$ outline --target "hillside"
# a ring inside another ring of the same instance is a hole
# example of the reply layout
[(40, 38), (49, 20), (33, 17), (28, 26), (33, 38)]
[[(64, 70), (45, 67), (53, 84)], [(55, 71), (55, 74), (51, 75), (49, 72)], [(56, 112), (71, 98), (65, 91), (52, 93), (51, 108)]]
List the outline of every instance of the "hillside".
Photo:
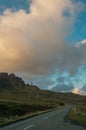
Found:
[(25, 83), (22, 79), (22, 78), (19, 77), (12, 73), (11, 74), (5, 73), (0, 73), (0, 101), (8, 101), (19, 102), (29, 104), (46, 104), (51, 106), (55, 106), (59, 104), (60, 103), (76, 103), (76, 104), (84, 102), (82, 103), (85, 103), (86, 101), (86, 96), (74, 95), (76, 94), (70, 93), (60, 93), (59, 91), (59, 93), (47, 90), (42, 90), (37, 87), (38, 86), (34, 86), (31, 84), (32, 85), (26, 84)]
[[(70, 104), (79, 106), (83, 106), (84, 109), (86, 105), (86, 96), (74, 95), (76, 94), (70, 93), (59, 93), (47, 90), (42, 90), (37, 87), (32, 85), (26, 84), (25, 83), (20, 77), (16, 76), (12, 73), (13, 74), (4, 73), (0, 73), (0, 123), (1, 125), (7, 123), (7, 122), (11, 122), (13, 120), (20, 119), (20, 117), (25, 115), (39, 111), (42, 111), (57, 107), (62, 106), (66, 104)], [(82, 108), (81, 109), (82, 111)]]
[(0, 100), (5, 100), (21, 102), (26, 102), (28, 104), (35, 103), (35, 101), (37, 105), (37, 102), (41, 104), (42, 102), (46, 103), (47, 102), (51, 104), (56, 104), (60, 102), (69, 103), (70, 103), (71, 100), (71, 103), (78, 103), (82, 102), (85, 103), (86, 101), (86, 96), (82, 96), (71, 93), (60, 93), (47, 90), (42, 90), (37, 87), (37, 86), (26, 84), (25, 83), (22, 79), (22, 78), (19, 77), (12, 73), (11, 74), (5, 73), (0, 73)]

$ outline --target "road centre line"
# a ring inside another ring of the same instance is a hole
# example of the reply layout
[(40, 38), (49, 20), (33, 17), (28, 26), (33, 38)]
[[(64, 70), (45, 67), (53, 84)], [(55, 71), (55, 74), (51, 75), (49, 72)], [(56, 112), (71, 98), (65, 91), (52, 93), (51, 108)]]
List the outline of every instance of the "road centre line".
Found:
[(34, 126), (33, 123), (32, 125), (25, 127), (24, 130), (26, 130)]

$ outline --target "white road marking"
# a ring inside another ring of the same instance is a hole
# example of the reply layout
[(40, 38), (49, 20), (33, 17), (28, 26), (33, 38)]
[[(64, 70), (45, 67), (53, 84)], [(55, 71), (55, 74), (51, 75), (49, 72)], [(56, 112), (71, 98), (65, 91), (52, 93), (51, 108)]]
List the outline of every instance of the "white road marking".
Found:
[(32, 125), (25, 127), (24, 130), (26, 130), (32, 127), (33, 127), (33, 123)]
[(48, 116), (44, 118), (44, 119), (48, 119)]

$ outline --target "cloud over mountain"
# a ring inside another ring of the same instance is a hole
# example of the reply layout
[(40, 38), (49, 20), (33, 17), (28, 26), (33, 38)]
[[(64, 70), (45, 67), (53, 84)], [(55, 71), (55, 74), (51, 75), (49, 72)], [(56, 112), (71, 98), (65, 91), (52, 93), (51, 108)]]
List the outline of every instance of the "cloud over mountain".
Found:
[(72, 91), (72, 93), (82, 95), (86, 95), (86, 91), (83, 90), (78, 88), (74, 88)]

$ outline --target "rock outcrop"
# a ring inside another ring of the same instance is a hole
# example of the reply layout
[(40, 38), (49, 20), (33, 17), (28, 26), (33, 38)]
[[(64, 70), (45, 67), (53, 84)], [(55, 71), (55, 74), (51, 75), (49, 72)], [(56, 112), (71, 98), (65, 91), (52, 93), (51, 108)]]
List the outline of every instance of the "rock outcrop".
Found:
[(5, 88), (9, 88), (9, 89), (13, 87), (14, 86), (25, 86), (25, 82), (22, 80), (23, 79), (17, 76), (14, 75), (16, 74), (10, 73), (12, 74), (4, 73), (0, 73), (0, 90), (1, 90)]

